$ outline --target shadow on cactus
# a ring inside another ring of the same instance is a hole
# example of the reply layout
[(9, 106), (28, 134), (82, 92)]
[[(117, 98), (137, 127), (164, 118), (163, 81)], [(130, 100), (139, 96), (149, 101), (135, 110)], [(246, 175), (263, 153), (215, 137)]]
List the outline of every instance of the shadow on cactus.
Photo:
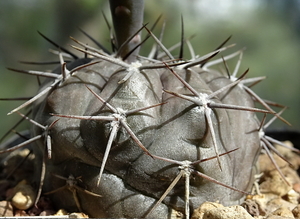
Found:
[[(243, 50), (225, 56), (217, 57), (233, 45), (225, 46), (229, 38), (212, 52), (201, 57), (195, 55), (188, 38), (184, 37), (182, 20), (182, 33), (180, 42), (170, 49), (165, 48), (161, 39), (152, 33), (153, 28), (148, 29), (148, 25), (142, 25), (143, 1), (118, 1), (110, 0), (114, 29), (111, 35), (112, 53), (97, 42), (98, 48), (94, 48), (72, 38), (76, 45), (72, 47), (83, 53), (82, 59), (42, 35), (46, 39), (56, 47), (60, 65), (52, 73), (40, 71), (9, 69), (19, 72), (45, 78), (37, 94), (8, 114), (17, 113), (33, 124), (29, 139), (2, 151), (4, 153), (30, 145), (34, 151), (36, 166), (34, 181), (37, 191), (36, 204), (41, 195), (48, 195), (59, 208), (64, 208), (70, 211), (82, 211), (93, 217), (141, 217), (170, 218), (173, 211), (187, 218), (191, 217), (189, 213), (205, 201), (218, 201), (225, 205), (240, 204), (253, 186), (254, 175), (257, 171), (255, 166), (257, 158), (262, 149), (269, 151), (271, 139), (262, 132), (262, 123), (256, 118), (256, 113), (274, 114), (274, 118), (284, 119), (272, 109), (268, 101), (263, 100), (249, 88), (265, 78), (246, 78), (247, 70), (237, 78)], [(153, 48), (148, 57), (139, 56), (139, 50), (146, 40), (154, 40)], [(226, 62), (236, 56), (240, 57), (234, 71), (230, 73)], [(190, 59), (183, 58), (183, 50), (187, 46), (191, 55)], [(223, 65), (225, 71), (221, 72), (210, 68), (218, 64)], [(30, 111), (25, 115), (19, 112), (29, 105)], [(255, 108), (254, 103), (259, 102), (264, 109)], [(146, 33), (145, 39), (141, 40), (141, 31)], [(173, 50), (179, 48), (179, 54), (173, 54)], [(92, 37), (82, 31), (89, 38), (96, 42)], [(80, 177), (81, 187), (76, 183)], [(13, 145), (5, 144), (1, 148)]]

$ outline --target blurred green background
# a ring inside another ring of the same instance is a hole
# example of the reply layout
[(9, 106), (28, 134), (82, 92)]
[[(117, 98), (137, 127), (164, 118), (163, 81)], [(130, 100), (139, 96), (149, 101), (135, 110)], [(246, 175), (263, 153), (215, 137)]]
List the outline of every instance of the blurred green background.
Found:
[[(254, 87), (254, 91), (265, 99), (271, 100), (290, 107), (282, 116), (292, 123), (293, 127), (288, 127), (280, 121), (277, 121), (271, 126), (276, 129), (300, 129), (299, 113), (300, 107), (299, 95), (300, 87), (300, 60), (300, 0), (294, 0), (285, 1), (279, 0), (245, 0), (241, 1), (229, 0), (145, 0), (145, 21), (150, 27), (161, 13), (166, 21), (166, 30), (163, 41), (168, 48), (180, 40), (180, 16), (183, 15), (185, 28), (185, 36), (197, 35), (191, 40), (197, 54), (204, 55), (214, 49), (229, 36), (233, 36), (230, 42), (238, 44), (227, 52), (228, 54), (242, 48), (246, 47), (240, 72), (241, 73), (249, 67), (251, 72), (247, 76), (267, 76), (266, 80)], [(102, 10), (111, 21), (107, 0), (0, 0), (0, 98), (7, 97), (23, 97), (35, 95), (37, 88), (37, 80), (33, 77), (9, 71), (5, 68), (52, 70), (54, 66), (35, 66), (22, 64), (17, 61), (46, 61), (57, 60), (57, 56), (48, 52), (49, 48), (55, 48), (37, 34), (38, 30), (59, 44), (71, 49), (69, 36), (73, 36), (81, 41), (94, 45), (83, 34), (78, 31), (79, 26), (110, 49), (108, 29), (102, 15)], [(0, 115), (1, 121), (0, 136), (12, 126), (20, 117), (16, 115), (5, 116), (9, 111), (23, 102), (21, 101), (0, 101)], [(229, 62), (230, 69), (233, 70), (237, 58)], [(163, 22), (160, 22), (154, 33), (158, 35)], [(141, 52), (145, 56), (149, 47)], [(189, 59), (187, 48), (185, 53)], [(17, 130), (24, 129), (26, 125)]]

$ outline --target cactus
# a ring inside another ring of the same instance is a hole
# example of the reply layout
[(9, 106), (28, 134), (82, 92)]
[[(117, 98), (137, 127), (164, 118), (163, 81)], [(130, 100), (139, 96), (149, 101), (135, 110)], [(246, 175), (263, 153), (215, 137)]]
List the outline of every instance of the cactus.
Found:
[[(61, 65), (51, 73), (12, 69), (11, 70), (47, 78), (40, 87), (38, 94), (9, 113), (17, 113), (32, 123), (31, 138), (0, 153), (8, 152), (30, 144), (36, 157), (35, 183), (37, 190), (36, 203), (41, 194), (48, 195), (60, 207), (72, 211), (80, 210), (93, 217), (144, 217), (169, 218), (173, 210), (182, 213), (186, 218), (190, 217), (190, 212), (205, 201), (219, 201), (225, 205), (240, 204), (250, 190), (257, 170), (255, 165), (258, 155), (262, 149), (269, 150), (271, 139), (262, 133), (262, 123), (256, 118), (256, 113), (275, 114), (274, 118), (284, 119), (249, 88), (264, 78), (246, 78), (247, 70), (237, 79), (242, 51), (217, 59), (213, 58), (233, 45), (223, 47), (227, 41), (210, 53), (202, 57), (193, 56), (188, 61), (182, 57), (183, 45), (190, 42), (182, 36), (179, 56), (175, 57), (146, 26), (142, 24), (143, 0), (124, 1), (110, 0), (115, 33), (112, 40), (115, 50), (111, 53), (101, 46), (96, 49), (74, 39), (75, 49), (83, 52), (83, 58), (78, 58), (66, 63), (63, 58), (69, 52), (42, 35), (57, 47)], [(156, 50), (147, 57), (142, 57), (138, 55), (142, 42), (140, 35), (141, 30), (148, 33), (146, 39), (153, 38)], [(233, 73), (227, 69), (227, 75), (211, 68), (215, 64), (224, 63), (234, 56), (241, 56)], [(31, 106), (31, 118), (18, 111), (29, 105)], [(260, 102), (265, 109), (254, 108), (254, 101)]]

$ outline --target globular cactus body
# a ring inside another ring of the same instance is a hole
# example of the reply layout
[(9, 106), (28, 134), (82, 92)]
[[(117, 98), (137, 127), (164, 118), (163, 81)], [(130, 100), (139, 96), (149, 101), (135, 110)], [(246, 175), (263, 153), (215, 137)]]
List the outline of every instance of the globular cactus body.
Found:
[[(112, 145), (99, 186), (95, 186), (112, 127), (111, 121), (95, 120), (96, 116), (107, 116), (115, 114), (88, 89), (89, 87), (112, 106), (124, 112), (154, 105), (160, 103), (166, 103), (126, 117), (128, 125), (136, 136), (151, 154), (179, 161), (194, 161), (215, 156), (212, 137), (202, 107), (163, 91), (163, 89), (182, 94), (191, 95), (190, 91), (172, 74), (168, 68), (145, 70), (135, 73), (124, 83), (117, 83), (129, 73), (117, 65), (104, 61), (100, 62), (75, 72), (59, 86), (47, 95), (43, 102), (34, 107), (38, 110), (34, 119), (45, 126), (59, 119), (49, 131), (52, 138), (52, 158), (46, 161), (47, 170), (44, 191), (48, 192), (62, 186), (65, 182), (51, 174), (81, 176), (86, 189), (103, 196), (97, 198), (79, 191), (78, 195), (82, 209), (92, 217), (141, 217), (147, 213), (168, 187), (179, 171), (177, 165), (172, 165), (168, 162), (153, 158), (145, 153), (131, 137), (122, 125), (117, 133)], [(259, 140), (257, 132), (247, 133), (257, 128), (258, 124), (254, 112), (227, 109), (214, 109), (211, 115), (218, 153), (223, 153), (239, 147), (236, 152), (220, 157), (222, 172), (219, 167), (216, 159), (208, 161), (195, 165), (195, 169), (227, 185), (248, 191), (251, 185), (253, 169), (259, 149)], [(205, 201), (219, 201), (227, 205), (236, 204), (242, 200), (243, 194), (229, 189), (204, 179), (199, 176), (191, 176), (190, 189), (190, 205), (192, 209), (198, 206)], [(178, 67), (172, 69), (183, 78), (200, 93), (209, 95), (232, 82), (220, 73), (195, 67), (186, 70)], [(171, 209), (184, 211), (185, 205), (185, 198), (184, 179), (181, 179), (159, 207), (152, 212), (150, 216), (161, 217), (167, 217)], [(214, 102), (232, 104), (239, 106), (253, 107), (253, 100), (240, 86), (236, 86), (223, 92), (213, 99)], [(66, 191), (63, 196), (60, 192), (52, 194), (54, 202), (71, 210), (76, 210), (77, 207), (70, 192)], [(87, 120), (70, 117), (74, 116), (90, 116)], [(40, 135), (40, 128), (36, 127), (33, 135)], [(54, 114), (64, 115), (70, 118), (61, 118)], [(44, 142), (40, 141), (41, 149), (45, 149)], [(139, 206), (136, 210), (130, 210), (132, 206)], [(152, 64), (145, 61), (145, 65)]]
[[(184, 61), (175, 59), (148, 29), (147, 30), (168, 57), (155, 59), (138, 57), (117, 43), (117, 54), (126, 59), (95, 49), (75, 40), (82, 48), (74, 47), (90, 57), (78, 59), (67, 64), (63, 61), (63, 54), (59, 52), (61, 64), (53, 73), (25, 72), (41, 76), (52, 77), (44, 82), (37, 96), (33, 97), (28, 103), (33, 103), (32, 112), (35, 123), (31, 131), (32, 139), (27, 142), (32, 143), (36, 158), (36, 169), (35, 180), (42, 193), (48, 194), (58, 207), (71, 211), (80, 210), (93, 217), (139, 217), (170, 218), (173, 210), (184, 213), (186, 217), (190, 216), (190, 209), (195, 209), (205, 201), (218, 201), (225, 205), (239, 204), (252, 186), (256, 160), (261, 150), (261, 137), (258, 131), (260, 124), (254, 112), (275, 113), (268, 106), (263, 110), (254, 108), (254, 100), (258, 99), (251, 95), (243, 80), (247, 72), (237, 79), (207, 67), (211, 65), (210, 60), (218, 53), (229, 47), (219, 48), (206, 56)], [(135, 35), (126, 45), (131, 49), (138, 44), (139, 36)], [(129, 12), (122, 7), (116, 9), (117, 13)], [(11, 112), (17, 111), (29, 104), (25, 103)]]

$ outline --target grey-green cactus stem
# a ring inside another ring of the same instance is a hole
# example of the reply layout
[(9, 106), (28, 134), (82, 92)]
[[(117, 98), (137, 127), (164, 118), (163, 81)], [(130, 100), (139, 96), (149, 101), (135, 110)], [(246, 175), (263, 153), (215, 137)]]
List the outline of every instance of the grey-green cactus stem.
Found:
[[(115, 32), (116, 42), (118, 50), (122, 45), (122, 49), (119, 53), (119, 57), (123, 58), (135, 47), (141, 42), (140, 38), (140, 34), (133, 37), (132, 40), (123, 47), (122, 44), (131, 37), (142, 27), (144, 7), (144, 0), (110, 0), (110, 6), (113, 22)], [(136, 56), (139, 52), (139, 48), (137, 48), (130, 56), (126, 58), (126, 62), (131, 62), (135, 60)]]

